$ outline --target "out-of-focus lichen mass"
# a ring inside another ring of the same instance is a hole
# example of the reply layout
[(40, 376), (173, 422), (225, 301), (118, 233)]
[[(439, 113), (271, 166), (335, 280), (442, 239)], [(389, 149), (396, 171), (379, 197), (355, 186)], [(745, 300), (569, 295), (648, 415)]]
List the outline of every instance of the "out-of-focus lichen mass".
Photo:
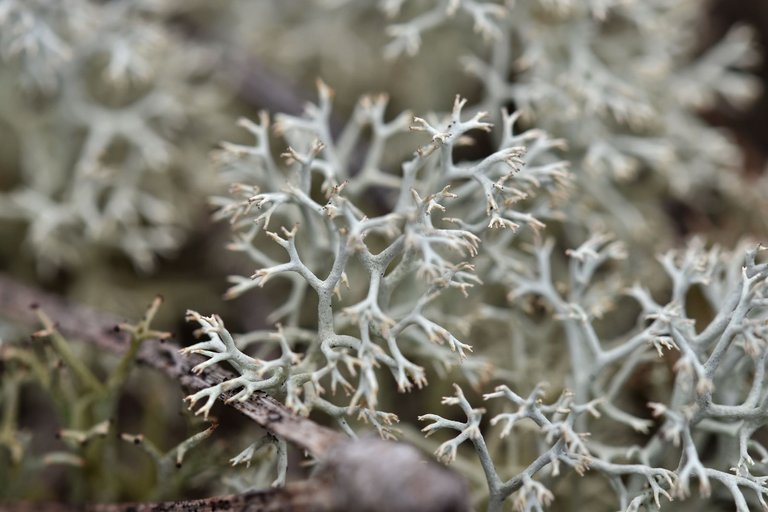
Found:
[(14, 153), (7, 165), (0, 206), (0, 218), (23, 222), (25, 233), (23, 242), (39, 263), (40, 272), (52, 272), (54, 267), (80, 266), (88, 262), (92, 251), (111, 248), (123, 253), (141, 270), (150, 271), (157, 255), (170, 253), (182, 243), (190, 223), (190, 206), (200, 207), (205, 187), (189, 168), (206, 156), (205, 134), (198, 133), (195, 141), (191, 129), (219, 107), (214, 86), (195, 86), (195, 82), (212, 72), (213, 51), (181, 37), (169, 23), (177, 8), (173, 2), (97, 2), (75, 0), (59, 2), (10, 0), (0, 3), (2, 74), (0, 81), (0, 117), (8, 150)]
[[(369, 430), (386, 439), (409, 441), (465, 477), (475, 509), (533, 511), (768, 510), (768, 256), (768, 150), (728, 121), (762, 105), (768, 6), (750, 23), (725, 22), (717, 3), (694, 0), (456, 0), (192, 1), (0, 0), (0, 262), (8, 276), (128, 318), (139, 318), (149, 290), (159, 294), (139, 322), (115, 327), (130, 339), (120, 359), (75, 340), (37, 304), (38, 325), (22, 325), (0, 297), (0, 501), (68, 503), (169, 500), (286, 487), (309, 474), (290, 440), (229, 414), (223, 403), (250, 403), (267, 393), (290, 410), (357, 440)], [(170, 338), (170, 329), (206, 384), (184, 397), (177, 384), (133, 363), (147, 344)]]

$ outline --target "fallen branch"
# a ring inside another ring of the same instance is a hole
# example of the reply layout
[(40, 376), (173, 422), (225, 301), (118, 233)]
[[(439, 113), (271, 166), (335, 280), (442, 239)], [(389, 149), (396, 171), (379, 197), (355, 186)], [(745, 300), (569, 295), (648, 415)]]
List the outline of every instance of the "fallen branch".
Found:
[[(73, 303), (56, 296), (19, 283), (6, 276), (0, 275), (0, 315), (31, 326), (37, 325), (38, 319), (34, 310), (39, 308), (55, 322), (59, 331), (67, 337), (81, 340), (118, 354), (128, 349), (129, 335), (114, 328), (122, 321), (118, 317)], [(270, 432), (280, 436), (316, 457), (321, 457), (329, 447), (347, 438), (304, 417), (298, 416), (265, 393), (255, 393), (252, 400), (245, 402), (229, 402), (228, 404)], [(172, 343), (152, 340), (143, 344), (138, 353), (137, 362), (159, 370), (180, 383), (189, 395), (233, 377), (230, 373), (220, 368), (212, 367), (197, 375), (190, 373), (191, 368), (203, 361), (202, 357), (179, 354), (179, 346)], [(219, 399), (225, 402), (230, 394), (222, 394)]]
[[(305, 481), (289, 483), (283, 488), (238, 495), (168, 503), (96, 505), (74, 509), (60, 504), (22, 504), (0, 507), (0, 512), (88, 510), (93, 512), (162, 511), (196, 512), (222, 510), (258, 512), (263, 511), (385, 511), (389, 510), (439, 512), (464, 511), (469, 509), (466, 485), (462, 478), (448, 469), (428, 460), (412, 446), (369, 437), (353, 440), (294, 413), (265, 393), (257, 392), (246, 402), (226, 402), (231, 393), (221, 394), (219, 398), (265, 429), (313, 455), (318, 461), (317, 476)], [(40, 308), (54, 321), (62, 334), (119, 354), (128, 349), (129, 335), (116, 329), (121, 319), (71, 302), (0, 275), (0, 315), (34, 327), (39, 321), (34, 309)], [(179, 382), (189, 394), (231, 378), (231, 373), (211, 366), (197, 376), (189, 370), (204, 359), (197, 356), (182, 356), (177, 345), (159, 340), (143, 343), (137, 356), (138, 362), (157, 369)]]
[(271, 512), (285, 511), (298, 512), (311, 512), (328, 510), (328, 493), (317, 482), (304, 481), (288, 484), (283, 488), (251, 492), (240, 495), (232, 495), (209, 498), (171, 502), (151, 503), (102, 504), (81, 506), (71, 506), (54, 503), (34, 503), (0, 506), (0, 512), (166, 512), (209, 512), (224, 511)]

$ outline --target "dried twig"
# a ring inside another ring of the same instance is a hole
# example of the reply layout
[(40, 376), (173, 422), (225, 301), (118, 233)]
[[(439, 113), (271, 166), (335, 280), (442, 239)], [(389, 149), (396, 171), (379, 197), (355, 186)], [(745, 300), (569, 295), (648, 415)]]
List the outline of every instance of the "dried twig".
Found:
[[(261, 512), (281, 510), (289, 512), (312, 511), (365, 511), (412, 510), (437, 512), (464, 511), (469, 509), (466, 484), (458, 475), (443, 467), (425, 460), (420, 452), (408, 444), (388, 442), (371, 437), (353, 441), (336, 432), (297, 415), (266, 394), (257, 391), (248, 402), (228, 402), (236, 409), (270, 432), (307, 451), (319, 460), (317, 476), (305, 481), (288, 483), (283, 489), (274, 489), (238, 495), (177, 502), (145, 504), (111, 504), (72, 508), (58, 504), (20, 504), (0, 507), (0, 512), (24, 512), (32, 510), (47, 512), (67, 512), (74, 510), (97, 512), (128, 512), (170, 511), (199, 512), (218, 510)], [(116, 353), (123, 353), (128, 348), (128, 335), (114, 329), (121, 319), (71, 302), (0, 275), (0, 316), (12, 318), (18, 322), (35, 325), (38, 320), (32, 308), (40, 307), (54, 320), (62, 333)], [(187, 392), (198, 392), (232, 376), (227, 372), (214, 366), (197, 375), (189, 371), (203, 358), (180, 355), (178, 345), (158, 341), (143, 344), (137, 357), (139, 362), (155, 368), (181, 383)], [(222, 394), (219, 399), (226, 400), (230, 394)]]
[[(115, 316), (72, 303), (54, 295), (21, 284), (6, 276), (0, 275), (0, 315), (34, 326), (38, 320), (32, 308), (39, 307), (57, 323), (58, 328), (64, 335), (91, 343), (103, 349), (118, 353), (124, 352), (128, 346), (128, 334), (114, 329), (122, 320)], [(341, 434), (294, 414), (284, 406), (264, 393), (256, 393), (253, 400), (246, 402), (232, 402), (228, 404), (264, 428), (318, 457), (322, 456), (330, 446), (345, 439)], [(187, 392), (193, 393), (233, 377), (230, 373), (219, 368), (210, 368), (198, 375), (191, 374), (190, 369), (204, 360), (200, 357), (180, 355), (178, 345), (157, 341), (143, 344), (138, 354), (138, 362), (157, 369), (179, 382)], [(230, 396), (224, 393), (219, 399), (225, 400)]]
[(328, 492), (315, 481), (304, 481), (289, 484), (283, 488), (251, 492), (241, 495), (235, 495), (171, 502), (136, 504), (104, 504), (81, 506), (76, 507), (54, 503), (34, 503), (0, 506), (0, 512), (160, 512), (211, 512), (225, 510), (229, 511), (266, 512), (288, 511), (295, 512), (311, 512), (328, 510)]

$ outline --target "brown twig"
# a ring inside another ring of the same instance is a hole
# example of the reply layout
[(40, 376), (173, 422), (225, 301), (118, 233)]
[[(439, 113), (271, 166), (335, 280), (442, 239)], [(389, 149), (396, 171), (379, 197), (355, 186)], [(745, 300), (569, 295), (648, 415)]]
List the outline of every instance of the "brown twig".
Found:
[[(59, 297), (19, 283), (7, 276), (0, 275), (0, 315), (34, 326), (38, 321), (33, 309), (40, 308), (53, 320), (64, 335), (91, 343), (103, 349), (122, 354), (128, 347), (129, 335), (114, 328), (122, 321), (118, 317), (69, 302)], [(347, 438), (308, 419), (294, 414), (284, 406), (263, 392), (257, 392), (248, 402), (228, 402), (228, 404), (267, 430), (283, 438), (319, 458), (334, 444)], [(191, 373), (191, 368), (204, 360), (199, 356), (184, 356), (179, 353), (179, 346), (172, 343), (152, 340), (143, 344), (137, 356), (138, 362), (157, 369), (179, 382), (188, 393), (194, 393), (233, 377), (230, 373), (220, 368), (212, 367), (197, 375)], [(225, 401), (231, 395), (223, 393), (218, 399)]]
[(287, 484), (284, 488), (250, 492), (245, 494), (224, 496), (194, 500), (187, 500), (172, 502), (147, 503), (103, 504), (79, 506), (71, 506), (55, 503), (29, 503), (0, 506), (0, 512), (172, 512), (214, 512), (218, 511), (267, 512), (316, 512), (330, 510), (328, 492), (315, 481), (304, 481)]
[[(375, 438), (366, 438), (359, 441), (339, 443), (327, 452), (327, 456), (318, 469), (319, 476), (304, 481), (288, 483), (283, 489), (273, 489), (237, 495), (186, 501), (144, 504), (114, 504), (86, 506), (76, 509), (85, 512), (209, 512), (220, 510), (235, 512), (435, 512), (467, 512), (469, 507), (465, 483), (458, 475), (434, 463), (428, 463), (418, 451), (410, 445), (385, 441)], [(0, 512), (71, 512), (75, 509), (57, 505), (25, 504), (0, 508)]]
[[(73, 510), (96, 512), (148, 512), (152, 511), (193, 512), (224, 510), (247, 512), (274, 511), (296, 512), (333, 511), (387, 511), (462, 512), (470, 509), (465, 482), (455, 473), (425, 459), (423, 455), (410, 445), (385, 441), (372, 437), (353, 441), (336, 432), (297, 415), (266, 394), (258, 392), (248, 402), (226, 402), (266, 429), (318, 458), (317, 476), (305, 481), (288, 483), (285, 488), (200, 500), (146, 504), (113, 504), (71, 508), (58, 504), (22, 504), (0, 507), (0, 512), (24, 512), (32, 510), (47, 512), (69, 512)], [(115, 329), (121, 319), (71, 302), (18, 282), (0, 273), (0, 315), (33, 326), (38, 320), (33, 308), (42, 308), (65, 336), (76, 338), (113, 352), (122, 353), (128, 348), (128, 334)], [(180, 355), (178, 345), (156, 341), (144, 342), (137, 356), (139, 362), (157, 369), (179, 382), (189, 393), (202, 390), (232, 377), (230, 373), (212, 366), (197, 376), (190, 371), (203, 358)], [(219, 399), (226, 401), (230, 394), (222, 394)]]

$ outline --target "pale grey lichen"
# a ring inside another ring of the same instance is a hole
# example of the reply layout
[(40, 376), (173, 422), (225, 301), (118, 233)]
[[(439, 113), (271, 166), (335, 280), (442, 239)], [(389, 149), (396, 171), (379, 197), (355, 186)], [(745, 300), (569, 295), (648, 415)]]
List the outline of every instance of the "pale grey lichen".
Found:
[[(414, 7), (415, 2), (380, 2), (381, 7), (393, 20), (387, 31), (392, 39), (386, 51), (390, 55), (439, 52), (439, 45), (428, 33), (448, 27), (486, 41), (485, 47), (461, 58), (465, 69), (481, 84), (484, 93), (473, 107), (493, 112), (511, 103), (538, 127), (569, 142), (568, 156), (585, 200), (593, 201), (606, 215), (602, 219), (627, 238), (643, 237), (649, 228), (646, 211), (624, 199), (633, 195), (631, 186), (643, 172), (650, 171), (661, 177), (664, 188), (696, 207), (696, 193), (710, 186), (738, 201), (740, 180), (734, 179), (733, 172), (740, 162), (740, 153), (722, 132), (704, 122), (697, 114), (724, 101), (743, 108), (761, 93), (757, 79), (743, 70), (754, 64), (758, 58), (750, 28), (735, 26), (721, 39), (703, 52), (696, 34), (706, 12), (701, 2), (694, 0), (613, 1), (529, 0), (514, 2), (463, 0), (437, 0)], [(472, 22), (473, 29), (464, 27), (467, 20)]]
[(196, 46), (172, 29), (169, 22), (184, 9), (176, 2), (98, 2), (87, 0), (67, 0), (62, 2), (6, 0), (0, 1), (0, 123), (19, 154), (8, 173), (15, 176), (0, 194), (0, 219), (22, 221), (26, 227), (25, 240), (44, 273), (62, 267), (84, 266), (100, 248), (124, 252), (140, 270), (151, 270), (157, 255), (173, 253), (189, 228), (189, 213), (203, 201), (206, 180), (185, 170), (193, 160), (205, 159), (205, 145), (187, 133), (191, 121), (202, 121), (201, 113), (214, 114), (223, 91), (212, 81), (204, 87), (192, 83), (211, 71), (213, 51)]
[[(275, 52), (288, 68), (315, 73), (306, 61), (337, 59), (348, 74), (367, 75), (378, 54), (423, 56), (409, 94), (366, 96), (356, 103), (346, 123), (339, 125), (331, 89), (319, 83), (319, 100), (300, 115), (277, 114), (239, 121), (252, 143), (223, 143), (215, 157), (231, 193), (212, 198), (216, 218), (231, 222), (232, 239), (228, 246), (253, 268), (233, 277), (226, 298), (271, 292), (268, 327), (236, 336), (218, 316), (188, 312), (203, 339), (182, 350), (205, 357), (196, 372), (222, 363), (236, 374), (185, 399), (206, 418), (222, 394), (241, 402), (264, 390), (301, 414), (328, 414), (351, 437), (361, 430), (354, 417), (370, 423), (384, 437), (395, 436), (389, 394), (457, 380), (454, 394), (425, 409), (426, 433), (457, 432), (433, 445), (438, 458), (474, 478), (475, 504), (538, 511), (572, 500), (574, 507), (651, 511), (696, 493), (742, 511), (767, 508), (768, 450), (762, 440), (768, 420), (765, 368), (768, 352), (768, 269), (753, 241), (722, 250), (701, 238), (673, 242), (655, 207), (672, 197), (696, 208), (704, 187), (765, 212), (766, 179), (749, 183), (732, 172), (740, 153), (722, 132), (705, 123), (697, 114), (724, 101), (740, 107), (756, 96), (756, 82), (743, 70), (756, 60), (750, 32), (737, 26), (709, 48), (699, 48), (694, 26), (702, 18), (702, 3), (691, 0), (518, 0), (514, 2), (463, 0), (349, 2), (338, 0), (315, 5), (232, 2), (236, 13), (271, 12), (299, 21), (277, 35), (260, 18), (254, 40), (277, 39)], [(0, 118), (19, 145), (19, 180), (0, 196), (0, 217), (24, 220), (28, 239), (43, 262), (51, 266), (76, 264), (96, 245), (125, 251), (140, 268), (149, 268), (155, 255), (178, 246), (194, 196), (176, 192), (175, 172), (187, 159), (175, 131), (207, 106), (186, 102), (188, 87), (206, 63), (205, 54), (180, 42), (169, 23), (183, 3), (0, 0), (0, 46), (4, 72), (0, 80)], [(431, 66), (462, 64), (482, 90), (479, 99), (458, 98), (447, 114), (390, 115), (391, 103), (421, 107), (423, 98), (438, 102), (444, 89), (472, 90), (449, 70)], [(275, 486), (284, 484), (288, 460), (285, 441), (269, 436), (250, 444), (229, 462), (246, 465), (273, 450), (278, 460)], [(369, 51), (363, 23), (376, 7), (393, 18), (388, 48)], [(99, 422), (63, 432), (70, 442), (103, 434), (105, 426)], [(162, 452), (143, 445), (166, 474), (176, 452)], [(21, 438), (5, 436), (13, 458), (20, 456)], [(485, 391), (483, 408), (474, 407), (470, 390)], [(83, 459), (59, 452), (58, 461), (81, 465)], [(342, 112), (356, 94), (334, 100)], [(188, 447), (210, 434), (209, 429), (181, 444)], [(231, 479), (236, 490), (247, 491), (252, 483)], [(459, 406), (465, 419), (451, 419), (452, 406)], [(456, 47), (465, 47), (474, 55), (457, 58)], [(82, 367), (73, 356), (68, 362), (83, 377)], [(10, 383), (8, 395), (19, 396), (18, 383)], [(328, 44), (307, 44), (314, 33)], [(658, 265), (646, 256), (659, 251)]]
[[(319, 104), (306, 106), (304, 117), (278, 115), (275, 129), (290, 143), (281, 163), (273, 158), (266, 114), (256, 123), (242, 119), (241, 123), (256, 139), (253, 146), (225, 144), (219, 156), (226, 178), (237, 181), (230, 197), (215, 197), (219, 217), (232, 221), (235, 239), (228, 248), (245, 254), (259, 267), (251, 277), (235, 277), (227, 296), (234, 297), (280, 277), (289, 279), (291, 290), (286, 303), (271, 314), (270, 321), (282, 321), (277, 334), (284, 356), (269, 363), (245, 356), (217, 318), (190, 314), (210, 339), (184, 349), (210, 357), (198, 369), (226, 360), (238, 371), (238, 377), (187, 398), (193, 403), (207, 398), (199, 412), (207, 414), (220, 392), (235, 388), (241, 389), (232, 399), (247, 400), (256, 389), (284, 394), (286, 404), (305, 415), (314, 407), (334, 416), (350, 434), (345, 415), (355, 413), (372, 422), (384, 433), (393, 416), (379, 411), (380, 368), (390, 372), (400, 392), (426, 385), (426, 370), (413, 360), (418, 357), (442, 367), (461, 363), (473, 348), (453, 334), (452, 321), (442, 316), (437, 306), (444, 297), (459, 297), (480, 282), (472, 264), (482, 250), (482, 238), (494, 230), (512, 233), (525, 226), (540, 230), (543, 224), (536, 214), (553, 215), (549, 193), (526, 199), (539, 189), (560, 195), (569, 178), (565, 165), (548, 152), (561, 144), (537, 130), (515, 134), (516, 115), (503, 114), (502, 133), (496, 150), (481, 160), (454, 161), (454, 147), (472, 142), (472, 131), (492, 129), (482, 112), (467, 119), (461, 113), (466, 101), (457, 97), (449, 117), (412, 118), (406, 113), (385, 121), (386, 96), (364, 97), (338, 138), (329, 133), (332, 91), (321, 82)], [(429, 135), (410, 157), (398, 164), (384, 160), (392, 138), (408, 129)], [(298, 313), (307, 303), (310, 290), (317, 297), (315, 333), (300, 333)], [(341, 388), (350, 398), (340, 406), (323, 397), (329, 385), (332, 394)], [(390, 204), (388, 211), (377, 214), (370, 201), (373, 190)], [(477, 383), (486, 365), (470, 362), (461, 367)], [(284, 256), (269, 254), (264, 240), (277, 244)], [(526, 201), (533, 214), (518, 209)], [(306, 342), (301, 359), (294, 353)], [(362, 140), (363, 130), (370, 130), (370, 139)], [(355, 160), (355, 148), (365, 153)]]
[[(503, 269), (516, 303), (528, 295), (539, 296), (551, 309), (551, 319), (562, 323), (563, 340), (568, 352), (567, 392), (552, 406), (541, 405), (542, 389), (538, 387), (525, 399), (504, 385), (483, 398), (508, 398), (518, 409), (514, 412), (500, 412), (491, 419), (491, 425), (502, 424), (501, 437), (508, 437), (517, 423), (529, 418), (537, 425), (541, 438), (525, 472), (516, 470), (507, 482), (501, 478), (479, 427), (486, 410), (473, 408), (459, 389), (443, 403), (460, 406), (468, 419), (464, 422), (451, 421), (430, 413), (421, 417), (433, 423), (424, 429), (429, 433), (442, 428), (460, 431), (460, 435), (438, 447), (437, 456), (452, 461), (461, 442), (472, 441), (488, 480), (491, 510), (500, 509), (502, 501), (516, 492), (515, 505), (519, 510), (539, 509), (553, 500), (552, 493), (530, 479), (536, 474), (549, 482), (559, 475), (561, 463), (581, 474), (588, 470), (606, 476), (623, 511), (660, 506), (660, 497), (683, 500), (690, 496), (691, 480), (697, 479), (701, 496), (710, 497), (714, 481), (722, 484), (740, 512), (759, 506), (766, 510), (766, 448), (754, 434), (768, 423), (764, 410), (766, 391), (765, 371), (768, 310), (768, 264), (756, 260), (759, 247), (741, 247), (729, 254), (715, 247), (707, 250), (700, 240), (693, 240), (686, 250), (668, 252), (658, 259), (672, 283), (669, 302), (659, 302), (639, 283), (626, 291), (641, 306), (637, 325), (615, 339), (602, 341), (596, 326), (602, 313), (589, 312), (588, 290), (600, 265), (623, 252), (600, 235), (569, 253), (572, 263), (569, 270), (571, 281), (567, 287), (556, 287), (550, 267), (552, 242), (532, 247), (532, 259), (525, 273)], [(667, 360), (668, 377), (648, 384), (661, 390), (668, 402), (648, 401), (651, 420), (620, 409), (629, 381), (638, 369), (660, 359)], [(712, 311), (711, 320), (699, 326), (689, 313), (691, 291), (699, 286)], [(643, 435), (630, 446), (615, 444), (618, 423)], [(715, 441), (720, 448), (713, 453), (703, 446)], [(757, 464), (750, 454), (760, 454), (761, 462)]]

